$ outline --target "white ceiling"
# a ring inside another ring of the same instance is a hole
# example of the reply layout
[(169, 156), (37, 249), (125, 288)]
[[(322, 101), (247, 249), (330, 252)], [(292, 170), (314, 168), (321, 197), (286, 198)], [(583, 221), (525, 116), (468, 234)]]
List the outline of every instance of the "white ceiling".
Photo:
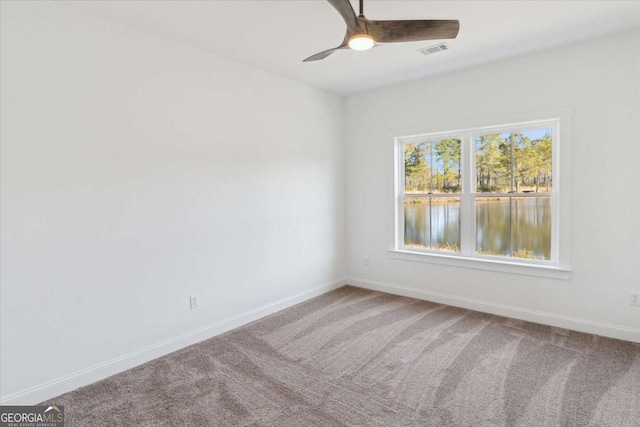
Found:
[[(370, 19), (459, 19), (461, 28), (458, 37), (448, 41), (451, 50), (426, 57), (415, 50), (438, 43), (434, 41), (388, 44), (363, 52), (340, 50), (322, 61), (303, 63), (303, 59), (319, 51), (338, 46), (344, 35), (345, 25), (338, 13), (325, 0), (251, 1), (176, 1), (84, 1), (67, 3), (69, 7), (80, 8), (158, 35), (339, 94), (352, 94), (444, 72), (546, 49), (597, 36), (640, 27), (640, 0), (616, 1), (612, 0), (528, 1), (398, 1), (365, 0), (365, 15)], [(351, 0), (352, 4), (357, 11), (357, 0)]]

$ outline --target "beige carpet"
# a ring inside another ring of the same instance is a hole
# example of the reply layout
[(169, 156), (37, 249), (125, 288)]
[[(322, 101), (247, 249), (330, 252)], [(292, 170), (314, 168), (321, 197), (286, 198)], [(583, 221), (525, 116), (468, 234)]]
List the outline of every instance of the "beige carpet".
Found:
[(349, 287), (345, 287), (235, 330), (46, 402), (64, 405), (68, 426), (338, 426), (342, 425), (401, 426), (640, 426), (640, 345), (416, 300)]

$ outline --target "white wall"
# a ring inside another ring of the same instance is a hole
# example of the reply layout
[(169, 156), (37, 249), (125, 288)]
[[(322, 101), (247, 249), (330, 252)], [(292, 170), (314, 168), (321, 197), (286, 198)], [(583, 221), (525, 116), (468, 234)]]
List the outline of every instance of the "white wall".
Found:
[[(586, 331), (640, 341), (640, 308), (630, 306), (630, 292), (640, 289), (638, 261), (640, 222), (639, 126), (640, 33), (629, 32), (580, 44), (349, 97), (346, 102), (347, 118), (346, 162), (347, 191), (348, 268), (354, 284)], [(391, 143), (386, 136), (389, 131), (452, 123), (476, 122), (486, 118), (493, 125), (491, 118), (566, 107), (573, 108), (571, 154), (570, 241), (571, 279), (567, 281), (492, 272), (391, 259), (388, 252), (392, 175)], [(596, 170), (604, 174), (605, 180), (593, 179)], [(372, 259), (369, 267), (362, 265), (365, 255)]]
[[(344, 275), (343, 139), (342, 99), (307, 86), (77, 12), (54, 3), (2, 2), (1, 18), (1, 285), (1, 394), (5, 403), (33, 403), (183, 345), (335, 286)], [(189, 310), (188, 294), (199, 293), (201, 308)], [(118, 363), (85, 372), (81, 371), (109, 361)], [(123, 360), (117, 359), (145, 348), (149, 351)], [(265, 309), (260, 308), (283, 299), (281, 303)]]

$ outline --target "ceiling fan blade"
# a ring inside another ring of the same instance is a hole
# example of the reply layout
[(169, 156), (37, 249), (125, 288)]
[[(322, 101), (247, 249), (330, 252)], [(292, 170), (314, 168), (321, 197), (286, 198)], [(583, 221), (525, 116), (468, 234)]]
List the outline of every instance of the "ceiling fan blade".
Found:
[(348, 31), (352, 31), (356, 29), (361, 27), (361, 25), (358, 21), (355, 12), (352, 7), (349, 0), (327, 0), (339, 13), (341, 15), (347, 26)]
[(366, 20), (366, 24), (368, 32), (376, 41), (381, 43), (404, 42), (427, 40), (450, 39), (455, 38), (459, 31), (459, 20)]
[(343, 49), (347, 47), (346, 45), (342, 45), (337, 47), (320, 52), (313, 55), (303, 60), (303, 62), (307, 62), (321, 60), (332, 54), (335, 50)]

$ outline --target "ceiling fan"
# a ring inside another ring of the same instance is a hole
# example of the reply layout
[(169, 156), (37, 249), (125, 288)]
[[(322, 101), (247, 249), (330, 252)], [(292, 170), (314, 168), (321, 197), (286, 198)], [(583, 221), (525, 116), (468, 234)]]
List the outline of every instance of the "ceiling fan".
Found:
[(350, 48), (356, 50), (366, 50), (372, 47), (377, 43), (385, 43), (406, 42), (428, 40), (451, 39), (457, 36), (459, 29), (459, 20), (370, 20), (365, 17), (363, 11), (363, 0), (359, 0), (359, 13), (357, 17), (351, 5), (349, 0), (327, 0), (341, 15), (347, 26), (346, 34), (342, 44), (334, 48), (323, 51), (304, 59), (303, 62), (315, 61), (324, 59), (335, 51), (341, 49)]

